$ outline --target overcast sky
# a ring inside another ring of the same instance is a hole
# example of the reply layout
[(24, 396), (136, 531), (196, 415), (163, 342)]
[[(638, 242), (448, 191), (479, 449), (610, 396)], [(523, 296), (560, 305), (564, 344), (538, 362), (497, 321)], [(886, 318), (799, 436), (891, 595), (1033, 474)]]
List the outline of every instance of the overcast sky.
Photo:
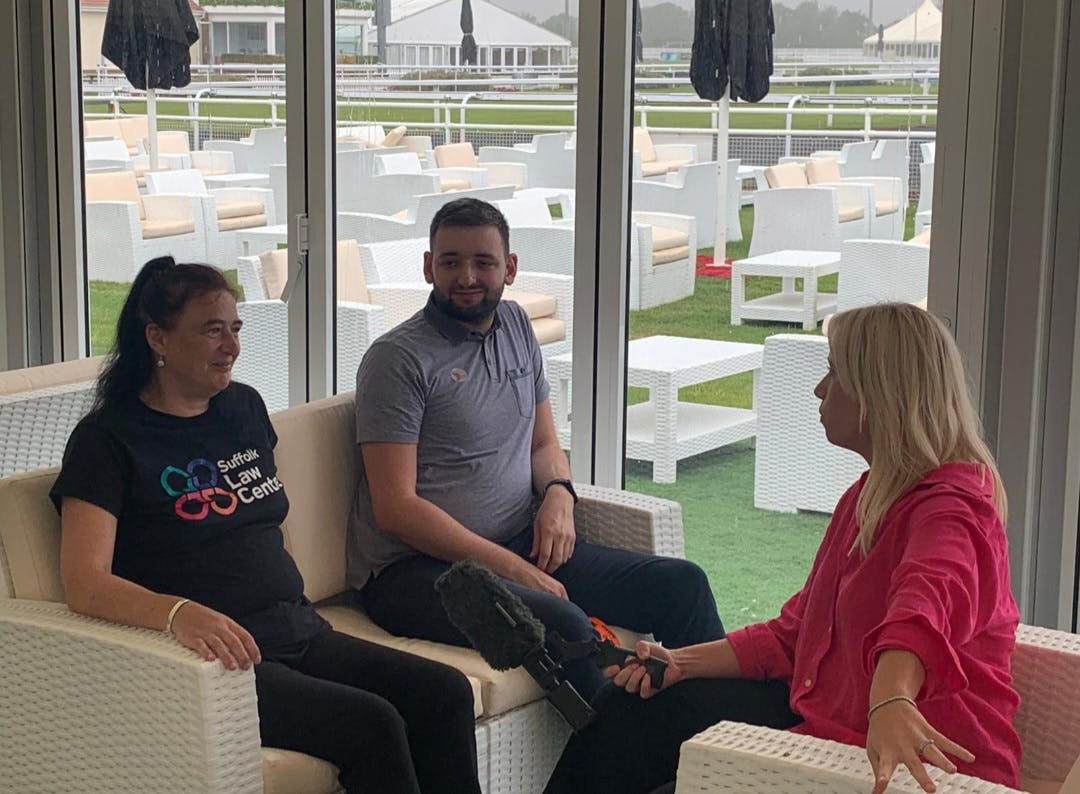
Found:
[[(495, 4), (516, 12), (524, 12), (543, 20), (556, 14), (562, 13), (568, 4), (572, 14), (576, 16), (577, 10), (577, 0), (492, 0)], [(911, 13), (921, 4), (921, 0), (872, 0), (874, 23), (888, 24), (898, 20)], [(871, 0), (819, 0), (819, 5), (836, 7), (842, 10), (857, 10), (868, 13)], [(669, 0), (693, 12), (694, 0)], [(787, 0), (780, 2), (773, 3), (793, 7), (798, 5), (800, 0)], [(665, 0), (642, 0), (644, 6), (656, 5)]]

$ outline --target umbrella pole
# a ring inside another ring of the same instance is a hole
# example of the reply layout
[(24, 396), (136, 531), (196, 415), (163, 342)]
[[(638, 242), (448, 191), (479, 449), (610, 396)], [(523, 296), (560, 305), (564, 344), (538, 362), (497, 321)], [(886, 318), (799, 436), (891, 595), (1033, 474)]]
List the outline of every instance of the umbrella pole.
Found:
[(730, 83), (723, 95), (717, 103), (717, 145), (718, 173), (713, 262), (718, 265), (724, 263), (726, 258), (727, 185), (729, 177), (728, 170)]
[[(148, 87), (146, 91), (147, 115), (149, 150), (149, 167), (152, 172), (158, 170), (158, 151), (157, 128), (156, 99), (156, 90)], [(147, 83), (149, 86), (149, 65), (147, 68)]]

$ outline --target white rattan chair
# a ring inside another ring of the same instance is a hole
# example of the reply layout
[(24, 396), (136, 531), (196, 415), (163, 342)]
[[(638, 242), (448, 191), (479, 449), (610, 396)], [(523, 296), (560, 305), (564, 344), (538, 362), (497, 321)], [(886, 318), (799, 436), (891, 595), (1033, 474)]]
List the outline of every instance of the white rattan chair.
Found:
[[(767, 792), (771, 794), (801, 794), (808, 791), (834, 792), (838, 794), (862, 794), (872, 788), (873, 778), (864, 748), (733, 722), (721, 722), (685, 742), (681, 749), (676, 794), (715, 792)], [(1022, 698), (1016, 722), (1023, 750), (1021, 765), (1023, 790), (1041, 792), (1056, 790), (1073, 768), (1069, 781), (1071, 793), (1080, 788), (1080, 697), (1076, 682), (1080, 675), (1080, 636), (1021, 624), (1012, 661), (1013, 684)], [(1016, 790), (964, 775), (949, 776), (934, 767), (927, 767), (941, 793), (1015, 794)], [(902, 765), (887, 790), (915, 794), (922, 790)]]
[(564, 132), (533, 135), (532, 142), (516, 144), (512, 147), (490, 146), (480, 147), (478, 159), (481, 165), (491, 162), (513, 162), (525, 164), (526, 169), (527, 187), (560, 188), (572, 188), (574, 184), (574, 151), (567, 146), (569, 136)]
[(869, 217), (869, 237), (873, 239), (901, 240), (904, 232), (906, 208), (906, 197), (903, 192), (903, 184), (899, 178), (883, 176), (842, 177), (838, 161), (833, 158), (818, 158), (806, 163), (805, 170), (808, 184), (815, 186), (860, 185), (869, 185), (872, 189)]
[[(803, 188), (778, 188), (754, 191), (754, 223), (749, 252), (750, 257), (785, 250), (838, 251), (841, 240), (845, 237), (840, 231), (838, 195), (836, 189), (825, 187), (807, 187)], [(860, 227), (866, 236), (866, 223)]]
[(632, 231), (630, 241), (630, 285), (629, 308), (635, 310), (650, 308), (679, 300), (693, 295), (696, 275), (697, 237), (697, 224), (694, 217), (669, 213), (645, 212), (632, 212)]
[(413, 196), (410, 205), (401, 217), (372, 213), (338, 212), (338, 235), (342, 238), (355, 239), (363, 243), (407, 239), (426, 235), (431, 221), (437, 211), (447, 202), (469, 196), (492, 202), (499, 199), (510, 198), (513, 192), (511, 186), (499, 186), (449, 192), (440, 192)]
[(916, 303), (928, 296), (929, 246), (915, 243), (886, 240), (848, 240), (840, 245), (841, 255), (837, 294), (837, 312), (881, 302), (899, 302)]
[(813, 394), (814, 388), (827, 371), (828, 339), (815, 335), (776, 334), (765, 338), (763, 360), (755, 404), (758, 416), (755, 462), (754, 504), (757, 508), (791, 513), (801, 510), (831, 513), (840, 497), (867, 467), (865, 461), (856, 453), (829, 444), (820, 422), (818, 407), (820, 402)]
[[(692, 216), (696, 219), (697, 243), (700, 247), (713, 247), (715, 238), (718, 168), (718, 162), (711, 161), (681, 166), (675, 171), (667, 173), (662, 179), (635, 180), (632, 189), (633, 208), (638, 211), (663, 212)], [(729, 242), (742, 240), (739, 212), (741, 205), (741, 181), (738, 176), (739, 159), (728, 160), (728, 170), (726, 234)]]
[(375, 156), (374, 165), (376, 174), (424, 174), (439, 178), (435, 188), (421, 192), (435, 192), (484, 187), (487, 183), (487, 172), (481, 169), (463, 168), (441, 168), (429, 167), (425, 169), (417, 153), (410, 151), (399, 151)]
[[(59, 520), (47, 494), (57, 472), (50, 470), (0, 480), (0, 514), (11, 517), (0, 523), (0, 647), (4, 647), (4, 664), (0, 666), (0, 736), (4, 736), (4, 788), (16, 792), (61, 790), (95, 794), (159, 791), (181, 794), (328, 794), (339, 791), (333, 766), (300, 753), (260, 748), (253, 671), (226, 671), (219, 663), (205, 662), (164, 633), (121, 626), (73, 614), (63, 606), (59, 572)], [(283, 531), (311, 597), (334, 628), (455, 665), (473, 680), (478, 712), (476, 734), (481, 784), (487, 794), (541, 791), (570, 732), (524, 671), (493, 672), (474, 650), (394, 637), (378, 629), (356, 608), (338, 605), (346, 588), (344, 553), (346, 520), (361, 471), (352, 424), (353, 397), (351, 393), (274, 414), (279, 477), (289, 491), (291, 506)], [(581, 484), (575, 516), (577, 530), (590, 542), (677, 557), (683, 556), (681, 511), (675, 502)]]
[(527, 166), (523, 162), (489, 161), (481, 162), (476, 157), (471, 143), (461, 142), (452, 144), (446, 144), (434, 147), (433, 152), (436, 164), (439, 168), (476, 169), (486, 172), (486, 184), (492, 186), (509, 186), (513, 189), (524, 189), (528, 184)]

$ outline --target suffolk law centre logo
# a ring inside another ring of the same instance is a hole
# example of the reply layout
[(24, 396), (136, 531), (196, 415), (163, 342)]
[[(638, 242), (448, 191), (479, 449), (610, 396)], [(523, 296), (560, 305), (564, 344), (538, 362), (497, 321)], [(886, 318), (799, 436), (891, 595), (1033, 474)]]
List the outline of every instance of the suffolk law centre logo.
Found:
[(212, 511), (221, 516), (231, 515), (240, 503), (251, 504), (282, 489), (283, 485), (276, 476), (266, 477), (259, 464), (259, 452), (250, 448), (236, 453), (231, 457), (214, 462), (204, 458), (195, 458), (183, 469), (170, 465), (162, 471), (160, 482), (167, 495), (177, 498), (173, 508), (179, 517), (186, 520), (197, 521), (205, 519)]

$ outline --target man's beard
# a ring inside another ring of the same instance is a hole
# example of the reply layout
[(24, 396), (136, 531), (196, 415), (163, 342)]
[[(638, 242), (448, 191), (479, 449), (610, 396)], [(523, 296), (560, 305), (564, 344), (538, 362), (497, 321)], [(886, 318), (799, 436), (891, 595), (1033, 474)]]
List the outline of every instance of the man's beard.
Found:
[(482, 300), (473, 305), (465, 307), (455, 304), (450, 297), (433, 285), (433, 301), (438, 309), (448, 316), (460, 322), (467, 323), (477, 323), (486, 321), (495, 311), (501, 299), (502, 290), (488, 290)]

